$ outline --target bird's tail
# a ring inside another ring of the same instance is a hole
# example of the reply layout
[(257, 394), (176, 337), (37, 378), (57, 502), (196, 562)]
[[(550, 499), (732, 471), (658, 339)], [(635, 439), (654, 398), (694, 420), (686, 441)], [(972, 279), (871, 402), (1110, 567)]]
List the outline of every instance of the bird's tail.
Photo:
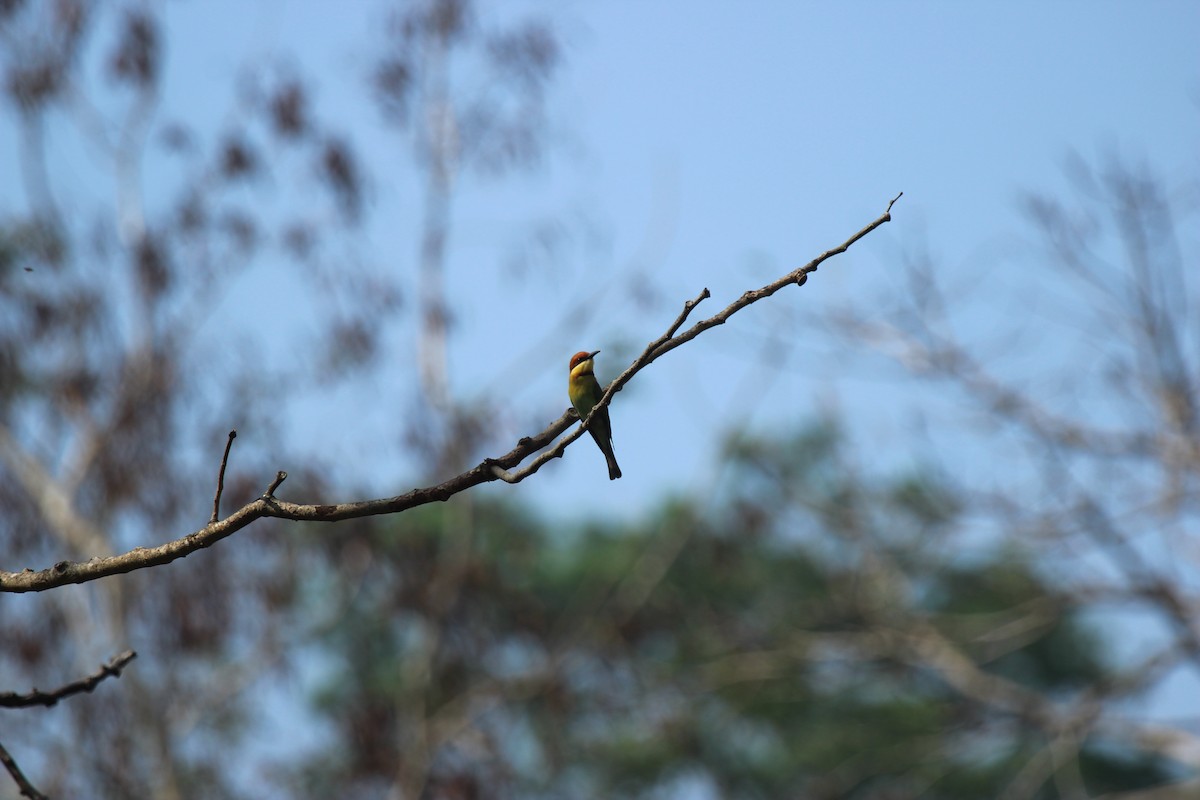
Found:
[(615, 456), (610, 449), (605, 453), (607, 461), (610, 480), (615, 480), (622, 477), (622, 473), (619, 466), (616, 461)]

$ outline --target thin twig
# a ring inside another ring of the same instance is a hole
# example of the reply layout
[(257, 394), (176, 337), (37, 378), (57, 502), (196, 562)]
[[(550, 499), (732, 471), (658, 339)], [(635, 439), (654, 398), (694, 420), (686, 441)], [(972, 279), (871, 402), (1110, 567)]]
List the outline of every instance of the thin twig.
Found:
[(271, 499), (274, 497), (274, 493), (278, 488), (286, 479), (289, 474), (285, 471), (278, 471), (275, 477), (262, 496), (262, 498)]
[(0, 693), (0, 707), (9, 708), (20, 708), (40, 705), (49, 707), (55, 705), (60, 700), (75, 694), (92, 691), (100, 682), (109, 677), (119, 677), (124, 667), (137, 656), (135, 651), (129, 650), (115, 656), (94, 673), (84, 678), (67, 684), (51, 692), (43, 692), (36, 689), (24, 694), (9, 692)]
[(237, 435), (236, 430), (230, 430), (220, 464), (213, 504), (213, 510), (209, 522), (214, 524), (219, 518), (219, 506), (224, 484), (224, 479), (229, 455), (233, 441)]
[(34, 800), (49, 800), (46, 796), (39, 792), (26, 777), (7, 750), (0, 743), (0, 760), (20, 790), (21, 796)]

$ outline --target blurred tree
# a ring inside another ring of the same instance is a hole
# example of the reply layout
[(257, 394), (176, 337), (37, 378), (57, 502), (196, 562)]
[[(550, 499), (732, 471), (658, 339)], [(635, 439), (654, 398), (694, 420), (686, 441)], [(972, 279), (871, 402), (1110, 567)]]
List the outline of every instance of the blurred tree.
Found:
[[(137, 3), (124, 7), (58, 0), (52, 3), (0, 3), (0, 70), (3, 74), (4, 117), (21, 148), (20, 165), (0, 213), (0, 518), (4, 568), (104, 556), (164, 541), (207, 520), (219, 448), (231, 426), (243, 430), (224, 502), (239, 506), (263, 490), (256, 477), (273, 473), (282, 449), (295, 453), (291, 484), (311, 496), (324, 492), (322, 455), (280, 432), (279, 423), (306, 389), (344, 382), (374, 364), (379, 338), (400, 312), (407, 276), (393, 265), (378, 271), (357, 243), (368, 205), (367, 167), (348, 136), (322, 116), (307, 76), (281, 58), (243, 72), (224, 122), (213, 125), (211, 107), (184, 109), (199, 118), (169, 119), (164, 100), (164, 9)], [(45, 711), (3, 710), (2, 740), (49, 795), (91, 797), (236, 797), (247, 782), (227, 768), (228, 753), (259, 737), (251, 690), (267, 673), (290, 674), (289, 617), (296, 577), (291, 539), (262, 535), (198, 554), (178, 566), (38, 595), (0, 599), (0, 690), (64, 684), (130, 646), (149, 656), (98, 692)], [(431, 175), (429, 240), (446, 235), (450, 173), (462, 163), (496, 172), (532, 163), (540, 145), (540, 91), (558, 57), (551, 29), (529, 21), (496, 30), (477, 23), (470, 2), (432, 0), (404, 6), (373, 76), (380, 108), (398, 125), (411, 104), (429, 121), (412, 164)], [(216, 341), (204, 333), (225, 311), (235, 287), (263, 293), (260, 302), (305, 308), (303, 332), (284, 345), (262, 331), (229, 329)], [(486, 59), (486, 96), (454, 108), (443, 51), (469, 45)], [(443, 297), (423, 292), (424, 318), (446, 320)], [(441, 255), (427, 240), (423, 273), (436, 270)]]
[[(323, 622), (317, 639), (331, 667), (315, 705), (337, 733), (323, 755), (292, 776), (288, 790), (308, 797), (480, 797), (995, 798), (1020, 785), (1044, 748), (1053, 707), (1113, 677), (1100, 632), (1038, 574), (1033, 554), (1003, 548), (966, 560), (940, 545), (950, 529), (962, 523), (953, 490), (930, 474), (877, 483), (856, 473), (835, 426), (825, 423), (791, 436), (733, 439), (723, 489), (709, 504), (669, 503), (643, 525), (563, 530), (509, 504), (479, 501), (471, 524), (474, 547), (461, 564), (456, 594), (448, 601), (432, 583), (445, 508), (426, 507), (399, 520), (364, 523), (338, 537), (309, 536), (312, 581), (305, 592), (317, 608), (339, 610)], [(1030, 798), (1074, 797), (1073, 779), (1092, 794), (1162, 783), (1176, 771), (1161, 755), (1080, 732), (1072, 777), (1032, 787)], [(1026, 707), (1001, 708), (966, 685), (974, 682), (1030, 700)], [(947, 666), (938, 649), (965, 662)], [(397, 781), (410, 791), (388, 794)]]
[[(994, 537), (1034, 556), (1038, 575), (1067, 604), (1104, 627), (1109, 673), (1088, 683), (1072, 705), (1075, 729), (1062, 728), (1040, 764), (1031, 761), (1027, 783), (1034, 786), (1074, 764), (1075, 747), (1091, 733), (1137, 742), (1197, 768), (1200, 749), (1193, 702), (1169, 721), (1154, 721), (1146, 708), (1166, 684), (1194, 686), (1200, 669), (1200, 588), (1195, 535), (1200, 518), (1200, 429), (1197, 424), (1200, 337), (1195, 310), (1200, 301), (1194, 227), (1200, 185), (1186, 175), (1169, 177), (1146, 163), (1112, 154), (1093, 166), (1075, 154), (1065, 163), (1070, 199), (1031, 192), (1022, 204), (1036, 236), (1007, 251), (1003, 270), (983, 258), (967, 278), (952, 285), (926, 251), (906, 258), (908, 290), (833, 315), (831, 321), (848, 346), (846, 362), (883, 352), (905, 368), (906, 399), (890, 403), (889, 411), (908, 406), (929, 451), (955, 476), (954, 492), (975, 537)], [(1179, 796), (1197, 790), (1195, 780)]]
[[(279, 163), (263, 160), (269, 149), (319, 168), (337, 156), (351, 166), (350, 152), (308, 111), (305, 90), (296, 82), (267, 86), (214, 142), (180, 123), (158, 121), (164, 43), (160, 21), (146, 9), (109, 12), (90, 3), (64, 2), (0, 5), (7, 117), (21, 132), (24, 202), (12, 188), (0, 225), (0, 507), (0, 538), (8, 567), (106, 555), (159, 541), (205, 517), (203, 501), (215, 476), (210, 461), (231, 424), (252, 427), (259, 442), (272, 440), (276, 410), (263, 401), (290, 393), (293, 379), (314, 374), (315, 363), (269, 366), (250, 349), (212, 352), (197, 336), (236, 279), (301, 232), (315, 242), (343, 236), (356, 222), (350, 212), (319, 229), (300, 221), (271, 223), (262, 182)], [(256, 667), (281, 657), (281, 631), (268, 620), (291, 600), (287, 541), (269, 536), (197, 557), (185, 568), (31, 597), (5, 596), (0, 621), (0, 673), (6, 688), (64, 683), (130, 646), (153, 654), (103, 690), (44, 711), (6, 711), (7, 745), (34, 749), (35, 785), (55, 797), (174, 797), (236, 795), (221, 746), (246, 734), (247, 716), (231, 701), (246, 689)], [(341, 207), (361, 190), (350, 179), (325, 171), (321, 182), (329, 207)], [(67, 172), (50, 142), (62, 147), (80, 146), (97, 157), (80, 173)], [(243, 502), (262, 489), (234, 477), (226, 502)], [(264, 449), (250, 447), (242, 464), (265, 471)], [(96, 187), (116, 201), (93, 203), (81, 184)], [(382, 314), (390, 302), (381, 291), (366, 303)], [(336, 338), (339, 321), (322, 318), (316, 322)]]

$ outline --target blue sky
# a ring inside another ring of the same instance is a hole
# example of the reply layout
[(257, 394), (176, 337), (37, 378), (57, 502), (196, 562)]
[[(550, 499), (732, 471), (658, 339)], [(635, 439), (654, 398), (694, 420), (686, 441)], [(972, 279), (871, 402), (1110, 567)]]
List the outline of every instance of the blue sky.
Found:
[[(832, 306), (858, 307), (891, 285), (901, 292), (896, 260), (907, 248), (928, 246), (949, 284), (976, 279), (994, 242), (1025, 230), (1014, 206), (1022, 191), (1061, 188), (1061, 164), (1072, 150), (1089, 159), (1115, 150), (1181, 173), (1196, 171), (1200, 76), (1193, 48), (1200, 8), (1191, 3), (1116, 3), (700, 4), (617, 4), (549, 5), (569, 47), (552, 106), (557, 145), (545, 170), (498, 184), (463, 179), (456, 201), (450, 264), (453, 297), (462, 301), (451, 363), (460, 393), (502, 394), (524, 407), (561, 411), (563, 361), (576, 349), (603, 348), (600, 372), (614, 376), (638, 347), (664, 329), (682, 302), (707, 286), (714, 295), (696, 314), (713, 313), (725, 303), (840, 241), (880, 213), (889, 199), (903, 189), (894, 222), (824, 269), (804, 289), (777, 296), (655, 365), (618, 397), (614, 410), (618, 452), (628, 479), (606, 485), (599, 454), (574, 449), (534, 481), (513, 491), (556, 507), (635, 510), (665, 489), (703, 492), (714, 433), (745, 423), (761, 426), (798, 422), (823, 407), (841, 408), (888, 441), (892, 459), (905, 463), (906, 437), (875, 419), (881, 394), (895, 388), (846, 370), (803, 322)], [(395, 176), (375, 175), (380, 224), (371, 246), (396, 254), (397, 269), (410, 268), (414, 257), (411, 180), (399, 158)], [(503, 266), (533, 223), (561, 217), (584, 220), (597, 242), (566, 248), (561, 260), (515, 276)], [(359, 20), (341, 19), (351, 39), (329, 45), (330, 76), (362, 74), (362, 37), (380, 12), (366, 11)], [(396, 149), (366, 105), (329, 89), (321, 93), (322, 102), (347, 102), (346, 125), (365, 141)], [(289, 17), (275, 36), (282, 42), (309, 41), (324, 15)], [(401, 342), (397, 370), (381, 380), (382, 395), (400, 398), (413, 375)], [(647, 308), (631, 302), (629, 286), (650, 286), (658, 302)], [(583, 321), (561, 317), (582, 301), (596, 310)], [(386, 428), (388, 409), (353, 418)], [(786, 349), (762, 356), (765, 341), (786, 336)]]
[[(551, 94), (552, 147), (542, 169), (498, 182), (464, 176), (456, 188), (447, 276), (457, 315), (449, 367), (459, 398), (509, 401), (496, 420), (509, 442), (563, 411), (566, 358), (576, 350), (601, 348), (600, 376), (613, 376), (705, 286), (714, 296), (696, 311), (696, 319), (840, 242), (874, 217), (902, 190), (894, 221), (821, 270), (807, 286), (760, 303), (644, 372), (616, 399), (612, 415), (625, 480), (609, 484), (588, 441), (522, 487), (494, 487), (553, 509), (636, 512), (666, 491), (702, 494), (714, 474), (708, 457), (720, 433), (747, 424), (761, 429), (802, 422), (823, 408), (846, 412), (854, 432), (900, 466), (917, 459), (904, 417), (882, 412), (881, 397), (892, 397), (898, 372), (867, 373), (830, 349), (819, 327), (820, 314), (841, 306), (868, 315), (882, 293), (903, 291), (898, 262), (905, 251), (927, 247), (948, 286), (974, 285), (984, 277), (1020, 290), (994, 255), (999, 243), (1025, 230), (1014, 203), (1023, 191), (1062, 188), (1061, 163), (1073, 151), (1090, 160), (1113, 151), (1148, 160), (1171, 176), (1197, 174), (1200, 136), (1200, 65), (1194, 51), (1200, 6), (1192, 2), (1102, 3), (561, 3), (486, 3), (484, 23), (548, 13), (566, 44), (565, 63)], [(421, 202), (409, 144), (380, 123), (364, 79), (383, 44), (384, 4), (260, 3), (169, 4), (163, 120), (179, 118), (213, 133), (227, 127), (236, 111), (233, 88), (246, 67), (284, 62), (312, 83), (317, 107), (366, 155), (372, 212), (357, 245), (377, 267), (408, 279), (415, 271)], [(402, 416), (416, 381), (411, 322), (390, 331), (385, 366), (360, 384), (304, 402), (288, 422), (296, 441), (310, 441), (340, 457), (369, 493), (390, 494), (407, 488), (413, 474), (402, 443)], [(252, 319), (242, 345), (287, 362), (292, 330), (304, 331), (304, 303), (318, 302), (283, 261), (267, 261), (231, 288), (221, 310), (203, 332), (202, 348), (224, 349), (229, 325)], [(62, 146), (53, 165), (97, 203), (112, 197), (112, 181), (88, 151)], [(552, 258), (515, 271), (510, 264), (533, 231), (551, 220), (561, 226), (563, 246)], [(1011, 322), (1042, 324), (1056, 309), (1012, 299), (986, 310)], [(8, 128), (0, 141), (0, 174), (16, 178), (18, 149)], [(148, 201), (168, 179), (149, 168), (145, 176)], [(964, 330), (982, 337), (997, 320), (982, 314)]]

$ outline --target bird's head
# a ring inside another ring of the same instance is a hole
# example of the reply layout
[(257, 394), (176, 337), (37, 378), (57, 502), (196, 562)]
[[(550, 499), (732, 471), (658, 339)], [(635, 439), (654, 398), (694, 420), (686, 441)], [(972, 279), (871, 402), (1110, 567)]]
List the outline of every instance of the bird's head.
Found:
[(594, 356), (600, 352), (600, 350), (590, 352), (582, 351), (575, 354), (571, 357), (569, 366), (570, 376), (573, 378), (584, 375), (593, 373), (594, 369), (593, 360)]

